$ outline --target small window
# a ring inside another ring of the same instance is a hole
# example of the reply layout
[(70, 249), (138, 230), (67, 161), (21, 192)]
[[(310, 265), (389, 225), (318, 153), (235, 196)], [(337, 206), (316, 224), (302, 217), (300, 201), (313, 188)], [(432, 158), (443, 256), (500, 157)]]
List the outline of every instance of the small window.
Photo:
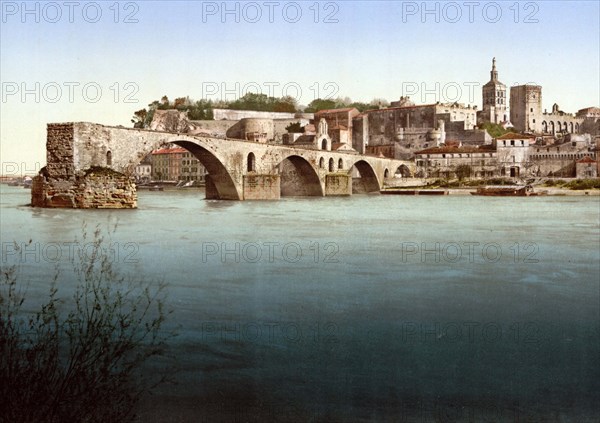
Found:
[(247, 161), (247, 171), (250, 172), (254, 172), (255, 170), (255, 155), (252, 153), (251, 152), (248, 156)]
[(111, 151), (107, 151), (106, 156), (106, 162), (107, 166), (111, 166), (112, 164), (112, 153)]

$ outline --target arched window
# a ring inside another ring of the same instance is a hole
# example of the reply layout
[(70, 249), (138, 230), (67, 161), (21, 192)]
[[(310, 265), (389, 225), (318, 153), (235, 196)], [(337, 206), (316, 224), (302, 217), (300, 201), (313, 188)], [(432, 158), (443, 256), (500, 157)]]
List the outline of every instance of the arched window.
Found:
[(321, 149), (323, 150), (327, 150), (327, 141), (328, 140), (324, 139), (323, 138), (322, 143)]
[(107, 166), (111, 166), (112, 164), (112, 153), (111, 151), (107, 151), (106, 156), (106, 164)]
[(338, 169), (343, 169), (343, 160), (340, 158), (338, 162)]
[(323, 169), (324, 167), (324, 159), (325, 158), (321, 157), (319, 163), (319, 168)]
[(254, 172), (255, 170), (255, 156), (253, 153), (249, 153), (247, 160), (247, 171), (250, 172)]
[(389, 170), (386, 168), (384, 172), (384, 178), (387, 178), (385, 179), (389, 178)]
[(333, 172), (335, 169), (334, 163), (334, 159), (332, 158), (330, 158), (329, 161), (329, 172)]

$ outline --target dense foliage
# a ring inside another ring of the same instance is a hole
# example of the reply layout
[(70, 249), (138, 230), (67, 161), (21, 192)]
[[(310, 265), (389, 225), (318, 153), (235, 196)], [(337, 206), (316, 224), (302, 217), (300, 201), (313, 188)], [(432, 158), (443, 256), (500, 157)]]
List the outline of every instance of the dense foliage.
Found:
[(496, 138), (508, 133), (512, 131), (509, 129), (504, 129), (504, 127), (498, 124), (488, 122), (478, 125), (479, 129), (483, 129), (486, 130), (491, 137)]
[(312, 101), (305, 107), (298, 104), (295, 98), (290, 96), (280, 97), (270, 97), (264, 94), (248, 93), (235, 101), (192, 100), (188, 97), (180, 97), (171, 102), (165, 94), (160, 101), (156, 100), (149, 104), (147, 108), (141, 109), (135, 112), (131, 120), (135, 128), (149, 128), (156, 110), (175, 109), (181, 111), (187, 111), (189, 120), (213, 120), (213, 108), (220, 108), (238, 110), (247, 110), (271, 112), (285, 112), (289, 113), (302, 112), (312, 113), (326, 109), (335, 109), (353, 107), (357, 108), (360, 112), (371, 109), (388, 106), (389, 102), (384, 99), (374, 99), (370, 103), (354, 102), (348, 98), (326, 99), (316, 99)]

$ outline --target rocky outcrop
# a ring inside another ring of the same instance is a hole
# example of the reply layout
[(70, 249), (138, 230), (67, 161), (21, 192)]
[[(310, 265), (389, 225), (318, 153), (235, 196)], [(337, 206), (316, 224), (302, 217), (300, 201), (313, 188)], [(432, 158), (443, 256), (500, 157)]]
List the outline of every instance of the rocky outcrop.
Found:
[(168, 110), (155, 110), (153, 119), (150, 125), (150, 130), (182, 133), (187, 133), (190, 128), (190, 123), (187, 111), (179, 111), (175, 109), (170, 109)]

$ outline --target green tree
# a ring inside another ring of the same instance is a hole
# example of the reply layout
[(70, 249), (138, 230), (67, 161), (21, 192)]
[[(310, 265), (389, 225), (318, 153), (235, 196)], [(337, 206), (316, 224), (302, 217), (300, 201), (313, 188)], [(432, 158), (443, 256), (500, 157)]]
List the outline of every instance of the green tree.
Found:
[(133, 117), (131, 120), (132, 123), (134, 123), (134, 128), (145, 128), (147, 125), (148, 112), (145, 108), (135, 112)]
[(504, 129), (501, 125), (492, 123), (491, 122), (487, 122), (480, 125), (479, 126), (480, 129), (482, 129), (486, 130), (491, 137), (496, 138), (510, 132), (510, 130)]
[(280, 112), (295, 113), (298, 109), (298, 105), (296, 99), (290, 96), (286, 96), (281, 98), (276, 99), (273, 108), (272, 112)]
[(305, 112), (310, 113), (315, 113), (322, 110), (332, 109), (336, 108), (336, 101), (329, 99), (322, 99), (318, 98), (310, 102), (308, 106), (306, 107)]
[(188, 109), (188, 118), (191, 120), (209, 120), (213, 119), (213, 104), (211, 100), (199, 100), (192, 104)]
[(300, 122), (295, 122), (291, 123), (285, 128), (288, 133), (304, 133), (305, 129), (302, 127)]

